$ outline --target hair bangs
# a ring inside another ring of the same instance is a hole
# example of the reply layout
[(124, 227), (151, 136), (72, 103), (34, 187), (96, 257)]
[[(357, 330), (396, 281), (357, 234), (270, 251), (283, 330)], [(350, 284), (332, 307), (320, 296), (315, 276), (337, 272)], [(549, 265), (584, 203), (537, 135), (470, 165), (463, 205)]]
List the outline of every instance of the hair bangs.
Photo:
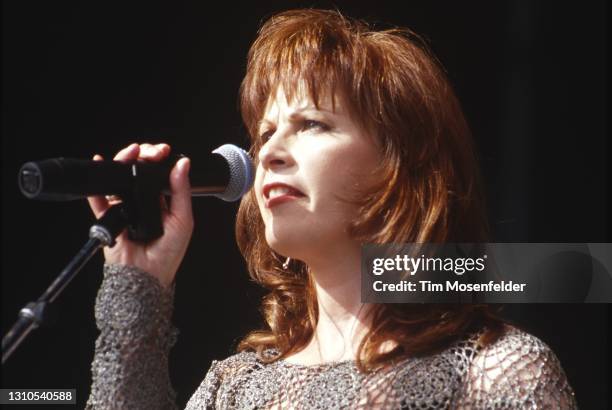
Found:
[[(300, 98), (306, 97), (319, 109), (324, 98), (330, 97), (333, 111), (335, 109), (337, 96), (352, 97), (351, 86), (362, 74), (356, 71), (355, 62), (355, 43), (357, 39), (320, 20), (312, 19), (311, 24), (291, 24), (289, 19), (279, 17), (268, 22), (261, 30), (248, 55), (247, 73), (242, 83), (240, 93), (241, 112), (253, 144), (252, 153), (257, 152), (261, 146), (258, 128), (270, 99), (275, 97), (280, 86), (289, 104)], [(342, 19), (343, 23), (350, 27), (349, 22)]]

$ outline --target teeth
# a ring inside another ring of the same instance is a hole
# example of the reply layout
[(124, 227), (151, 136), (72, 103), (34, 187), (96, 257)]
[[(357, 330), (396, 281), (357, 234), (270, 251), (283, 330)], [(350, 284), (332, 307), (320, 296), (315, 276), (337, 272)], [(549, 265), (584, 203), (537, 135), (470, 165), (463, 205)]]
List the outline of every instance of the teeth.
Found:
[(284, 195), (288, 195), (286, 194), (292, 195), (297, 197), (304, 196), (302, 193), (293, 188), (281, 186), (277, 186), (270, 189), (268, 193), (268, 198), (270, 199)]
[(288, 188), (284, 187), (275, 187), (269, 190), (269, 197), (270, 199), (283, 195), (290, 193), (292, 191)]

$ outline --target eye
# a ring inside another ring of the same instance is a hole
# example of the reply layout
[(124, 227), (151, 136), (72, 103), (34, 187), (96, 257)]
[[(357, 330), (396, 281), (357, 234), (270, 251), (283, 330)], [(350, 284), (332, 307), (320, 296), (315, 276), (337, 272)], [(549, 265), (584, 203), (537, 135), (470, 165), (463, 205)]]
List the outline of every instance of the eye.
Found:
[(274, 133), (274, 129), (270, 129), (265, 131), (259, 135), (259, 139), (265, 142), (267, 142), (271, 137)]
[(326, 131), (330, 130), (330, 127), (326, 124), (319, 121), (313, 120), (304, 120), (302, 124), (302, 126), (301, 131), (318, 130), (322, 131)]

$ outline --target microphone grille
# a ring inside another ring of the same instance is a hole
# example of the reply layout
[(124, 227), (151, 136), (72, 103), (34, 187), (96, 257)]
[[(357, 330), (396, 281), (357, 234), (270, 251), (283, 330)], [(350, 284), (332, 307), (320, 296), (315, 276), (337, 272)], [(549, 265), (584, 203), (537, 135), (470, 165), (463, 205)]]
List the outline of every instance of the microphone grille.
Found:
[(211, 152), (221, 155), (227, 160), (230, 170), (230, 178), (226, 190), (222, 193), (213, 195), (223, 200), (230, 202), (238, 200), (252, 187), (254, 180), (254, 166), (252, 161), (247, 152), (241, 148), (231, 144), (226, 144), (217, 148)]

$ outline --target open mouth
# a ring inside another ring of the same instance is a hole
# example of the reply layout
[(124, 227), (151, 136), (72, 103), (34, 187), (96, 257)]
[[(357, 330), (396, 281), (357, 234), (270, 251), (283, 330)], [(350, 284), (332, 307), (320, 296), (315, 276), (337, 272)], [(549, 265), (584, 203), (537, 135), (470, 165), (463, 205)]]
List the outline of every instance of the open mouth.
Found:
[(278, 186), (271, 188), (268, 192), (268, 199), (273, 199), (284, 195), (303, 196), (304, 196), (301, 192), (295, 189), (285, 186)]
[(265, 185), (263, 191), (264, 197), (266, 201), (266, 205), (268, 208), (277, 204), (307, 196), (302, 193), (302, 192), (295, 188), (289, 185), (280, 183), (273, 183)]

